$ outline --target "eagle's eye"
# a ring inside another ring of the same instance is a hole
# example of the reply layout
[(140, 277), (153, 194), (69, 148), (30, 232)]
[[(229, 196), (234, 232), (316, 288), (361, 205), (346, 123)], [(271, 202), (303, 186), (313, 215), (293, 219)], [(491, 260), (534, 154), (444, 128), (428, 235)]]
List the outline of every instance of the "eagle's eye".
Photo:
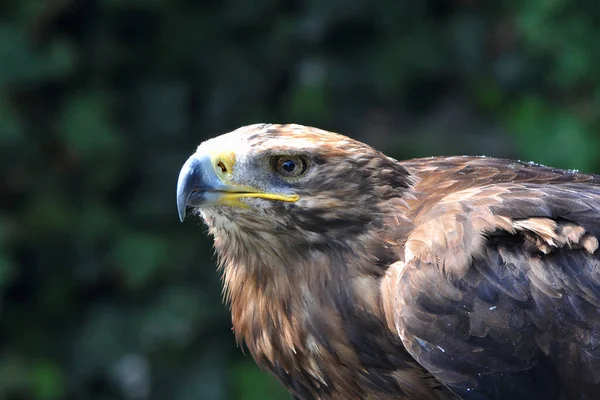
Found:
[(295, 178), (300, 176), (306, 171), (307, 167), (307, 163), (305, 159), (299, 156), (278, 156), (274, 158), (273, 167), (276, 172), (280, 175), (285, 178)]

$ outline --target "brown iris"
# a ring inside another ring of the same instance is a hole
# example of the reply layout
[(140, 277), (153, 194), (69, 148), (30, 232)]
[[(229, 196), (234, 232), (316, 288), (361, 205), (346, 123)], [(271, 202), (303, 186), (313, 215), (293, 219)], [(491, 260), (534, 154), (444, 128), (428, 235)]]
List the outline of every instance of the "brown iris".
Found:
[(292, 178), (297, 177), (301, 175), (305, 172), (307, 168), (307, 164), (304, 158), (297, 156), (279, 156), (274, 158), (274, 168), (277, 173), (284, 177), (288, 178)]

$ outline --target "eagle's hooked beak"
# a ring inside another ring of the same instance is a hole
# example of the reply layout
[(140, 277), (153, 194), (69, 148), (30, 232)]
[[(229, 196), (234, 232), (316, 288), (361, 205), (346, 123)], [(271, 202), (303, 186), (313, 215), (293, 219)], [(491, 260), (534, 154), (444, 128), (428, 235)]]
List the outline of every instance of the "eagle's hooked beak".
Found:
[(212, 163), (211, 157), (207, 156), (198, 157), (197, 155), (192, 155), (185, 163), (180, 171), (177, 186), (177, 205), (179, 217), (182, 223), (186, 216), (186, 211), (188, 206), (193, 207), (216, 202), (217, 198), (216, 194), (220, 191), (226, 191), (228, 188), (215, 172)]
[(232, 182), (231, 178), (236, 158), (227, 154), (212, 155), (196, 153), (187, 160), (180, 171), (177, 186), (177, 204), (179, 219), (183, 222), (187, 214), (187, 207), (199, 207), (205, 205), (224, 204), (237, 207), (248, 207), (239, 199), (250, 197), (281, 201), (292, 202), (299, 200), (299, 196), (273, 193), (266, 193), (258, 189)]

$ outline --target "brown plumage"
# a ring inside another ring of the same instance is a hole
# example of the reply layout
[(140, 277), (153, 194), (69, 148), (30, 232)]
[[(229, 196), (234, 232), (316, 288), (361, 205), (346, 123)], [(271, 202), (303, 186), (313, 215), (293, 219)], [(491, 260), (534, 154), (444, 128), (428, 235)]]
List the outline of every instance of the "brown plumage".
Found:
[(245, 127), (203, 143), (183, 167), (178, 181), (178, 208), (182, 219), (189, 213), (202, 216), (214, 238), (236, 338), (245, 344), (258, 364), (278, 377), (297, 399), (594, 399), (600, 391), (600, 176), (554, 169), (522, 162), (479, 157), (429, 158), (398, 162), (364, 144), (336, 134), (305, 126), (260, 124)]

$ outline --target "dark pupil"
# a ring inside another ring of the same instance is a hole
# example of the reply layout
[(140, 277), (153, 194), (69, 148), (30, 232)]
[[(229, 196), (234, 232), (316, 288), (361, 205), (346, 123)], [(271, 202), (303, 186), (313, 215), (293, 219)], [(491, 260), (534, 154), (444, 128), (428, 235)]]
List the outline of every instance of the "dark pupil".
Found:
[(296, 166), (295, 162), (291, 160), (288, 160), (282, 163), (282, 167), (285, 171), (289, 173), (294, 171), (296, 167)]

